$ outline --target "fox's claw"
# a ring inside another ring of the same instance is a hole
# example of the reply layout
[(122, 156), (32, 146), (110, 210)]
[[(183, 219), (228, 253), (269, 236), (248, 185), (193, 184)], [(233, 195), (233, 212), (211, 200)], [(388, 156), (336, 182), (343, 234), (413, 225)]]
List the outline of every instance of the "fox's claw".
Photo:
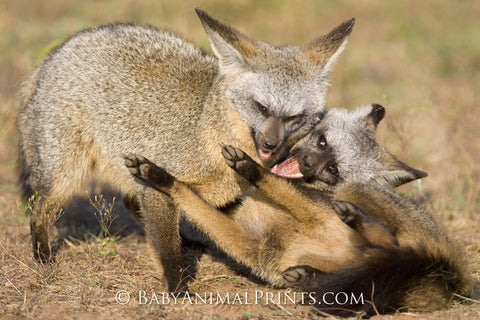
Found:
[(244, 152), (241, 150), (232, 146), (222, 145), (222, 153), (228, 166), (229, 166), (246, 179), (252, 183), (256, 182), (260, 175), (260, 166)]
[(151, 162), (143, 156), (137, 155), (131, 153), (124, 156), (125, 161), (125, 165), (126, 165), (132, 175), (133, 175), (137, 178), (143, 181), (148, 182), (149, 172), (150, 172)]
[(239, 161), (243, 160), (245, 157), (245, 153), (239, 149), (229, 146), (223, 145), (222, 148), (222, 154), (224, 157), (227, 164), (231, 167), (235, 169), (236, 165), (236, 162)]
[(130, 153), (124, 156), (125, 164), (129, 170), (131, 174), (143, 182), (148, 186), (163, 192), (167, 192), (172, 185), (173, 185), (174, 177), (169, 174), (165, 169), (159, 167), (149, 160), (143, 156)]
[(333, 208), (337, 214), (343, 222), (353, 228), (360, 216), (364, 215), (363, 211), (350, 202), (344, 201), (336, 200), (332, 202), (332, 204)]

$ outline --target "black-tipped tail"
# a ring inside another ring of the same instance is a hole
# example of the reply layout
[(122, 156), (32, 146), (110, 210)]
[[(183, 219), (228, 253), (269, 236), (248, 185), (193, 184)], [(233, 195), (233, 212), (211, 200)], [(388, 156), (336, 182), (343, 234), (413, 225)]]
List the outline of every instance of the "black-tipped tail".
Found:
[(428, 311), (446, 307), (453, 294), (462, 290), (465, 284), (465, 280), (460, 266), (455, 259), (443, 256), (437, 257), (426, 250), (421, 250), (401, 247), (387, 250), (379, 249), (365, 258), (359, 266), (349, 268), (330, 273), (325, 273), (307, 266), (298, 266), (287, 269), (284, 273), (284, 278), (303, 291), (313, 292), (315, 297), (315, 304), (320, 310), (343, 316), (351, 316), (356, 313), (363, 312), (370, 315), (377, 313), (387, 313), (405, 309), (419, 311)]

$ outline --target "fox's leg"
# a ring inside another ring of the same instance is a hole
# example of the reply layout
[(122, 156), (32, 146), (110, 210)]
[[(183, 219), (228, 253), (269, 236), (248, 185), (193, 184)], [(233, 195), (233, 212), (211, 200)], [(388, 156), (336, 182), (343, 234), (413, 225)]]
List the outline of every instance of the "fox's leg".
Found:
[(237, 261), (244, 264), (249, 267), (254, 266), (258, 263), (258, 256), (259, 244), (254, 242), (240, 225), (224, 214), (208, 204), (191, 189), (183, 183), (177, 180), (163, 169), (157, 166), (144, 157), (133, 155), (128, 155), (125, 162), (132, 174), (148, 186), (169, 195), (174, 201), (176, 205), (188, 219), (194, 223), (214, 241), (220, 248)]
[(138, 222), (143, 223), (143, 220), (141, 212), (141, 207), (136, 195), (126, 195), (124, 198), (124, 205), (125, 207), (130, 213)]
[(172, 292), (178, 292), (187, 290), (187, 279), (183, 275), (181, 240), (179, 233), (179, 212), (172, 201), (168, 196), (150, 188), (144, 188), (144, 192), (139, 194), (146, 234), (147, 239), (153, 248), (156, 257), (162, 266), (164, 274), (168, 284), (168, 290)]
[(32, 244), (33, 254), (35, 259), (40, 261), (45, 262), (53, 261), (54, 258), (49, 245), (49, 239), (46, 225), (45, 224), (40, 217), (41, 213), (37, 211), (37, 213), (33, 213), (30, 218), (30, 228)]
[(429, 213), (419, 209), (415, 205), (412, 201), (395, 193), (394, 191), (386, 188), (379, 187), (374, 184), (370, 185), (354, 184), (348, 184), (340, 187), (335, 194), (335, 199), (346, 201), (353, 203), (369, 216), (389, 227), (392, 232), (401, 246), (410, 246), (423, 248), (425, 243), (437, 243), (446, 241), (446, 236), (442, 229)]
[(345, 223), (364, 236), (371, 244), (380, 246), (389, 247), (398, 245), (397, 241), (388, 227), (364, 213), (360, 208), (349, 202), (335, 200), (332, 204), (334, 209), (337, 214)]
[(301, 221), (308, 221), (321, 219), (326, 217), (334, 215), (334, 213), (329, 205), (325, 203), (318, 203), (306, 196), (286, 180), (273, 174), (258, 164), (240, 149), (230, 146), (222, 146), (222, 153), (227, 164), (238, 173), (263, 192), (276, 203), (284, 207), (295, 217)]
[(252, 239), (244, 229), (230, 217), (208, 204), (183, 183), (175, 182), (171, 195), (177, 205), (189, 220), (198, 226), (217, 246), (234, 259), (248, 267), (252, 267), (258, 265), (259, 248), (260, 244)]
[(52, 239), (49, 231), (51, 231), (55, 228), (54, 224), (56, 220), (55, 216), (56, 216), (61, 206), (55, 201), (46, 197), (42, 198), (41, 195), (37, 200), (30, 218), (30, 226), (33, 252), (34, 258), (43, 262), (53, 262), (54, 260), (51, 244)]
[[(169, 176), (156, 176), (157, 170), (151, 170), (150, 161), (143, 157), (130, 154), (125, 156), (125, 163), (132, 174), (151, 188), (145, 188), (139, 193), (138, 197), (143, 214), (143, 220), (147, 238), (154, 250), (156, 256), (163, 268), (164, 275), (168, 283), (168, 290), (175, 292), (186, 290), (187, 284), (187, 280), (182, 275), (183, 269), (182, 262), (181, 239), (179, 233), (179, 212), (172, 200), (165, 194), (159, 192), (161, 184), (166, 183), (169, 177), (173, 182), (173, 177)], [(149, 185), (149, 181), (156, 182)], [(135, 210), (135, 201), (132, 205)]]
[[(30, 226), (32, 241), (32, 246), (34, 258), (43, 262), (50, 262), (54, 261), (54, 253), (52, 249), (53, 234), (55, 230), (55, 223), (58, 219), (61, 208), (73, 195), (75, 191), (81, 187), (89, 174), (90, 166), (80, 167), (74, 164), (78, 162), (85, 163), (87, 162), (81, 157), (81, 153), (77, 153), (78, 158), (72, 159), (52, 153), (56, 156), (49, 154), (42, 154), (44, 162), (35, 165), (36, 170), (32, 170), (31, 165), (24, 163), (22, 174), (24, 199), (33, 207), (30, 216)], [(47, 163), (58, 170), (53, 170), (47, 166), (43, 166)], [(61, 170), (68, 167), (68, 170)]]

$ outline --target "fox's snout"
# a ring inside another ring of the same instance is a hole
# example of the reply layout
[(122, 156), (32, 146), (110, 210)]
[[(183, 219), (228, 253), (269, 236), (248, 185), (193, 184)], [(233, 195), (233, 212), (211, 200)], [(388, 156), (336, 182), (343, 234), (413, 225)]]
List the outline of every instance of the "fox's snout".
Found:
[(273, 154), (280, 148), (286, 139), (285, 134), (285, 125), (280, 118), (274, 116), (270, 116), (264, 120), (261, 126), (258, 131), (255, 135), (255, 142), (257, 147), (257, 151), (259, 156), (262, 160), (267, 161), (271, 159)]

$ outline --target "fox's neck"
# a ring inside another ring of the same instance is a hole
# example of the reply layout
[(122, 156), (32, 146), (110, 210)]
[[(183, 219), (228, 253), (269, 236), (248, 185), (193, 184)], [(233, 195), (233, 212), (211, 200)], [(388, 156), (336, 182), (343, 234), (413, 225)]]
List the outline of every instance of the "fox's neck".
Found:
[(221, 77), (217, 75), (217, 79), (214, 81), (208, 96), (207, 96), (201, 120), (202, 125), (204, 129), (202, 139), (205, 145), (211, 147), (210, 153), (212, 157), (223, 164), (224, 160), (220, 150), (220, 144), (231, 145), (241, 149), (256, 161), (261, 162), (257, 155), (255, 144), (249, 127), (241, 118), (229, 99), (225, 95), (225, 83), (223, 83)]

